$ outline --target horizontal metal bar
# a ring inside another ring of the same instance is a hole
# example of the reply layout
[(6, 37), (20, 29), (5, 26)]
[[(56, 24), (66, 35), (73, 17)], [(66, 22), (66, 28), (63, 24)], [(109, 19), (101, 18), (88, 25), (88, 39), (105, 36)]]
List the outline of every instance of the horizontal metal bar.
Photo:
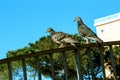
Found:
[[(37, 56), (44, 55), (49, 53), (53, 54), (52, 53), (66, 51), (73, 50), (77, 49), (75, 47), (72, 46), (68, 47), (60, 48), (48, 50), (36, 52), (29, 54), (21, 55), (10, 58), (8, 58), (0, 60), (0, 64), (7, 63), (12, 61), (21, 60), (23, 58), (29, 58)], [(91, 43), (93, 44), (84, 44), (79, 46), (78, 48), (83, 48), (94, 47), (98, 47), (99, 45), (95, 43)], [(120, 41), (115, 41), (113, 42), (109, 42), (101, 43), (102, 46), (106, 46), (109, 45), (107, 46), (112, 45), (116, 45), (120, 44)]]

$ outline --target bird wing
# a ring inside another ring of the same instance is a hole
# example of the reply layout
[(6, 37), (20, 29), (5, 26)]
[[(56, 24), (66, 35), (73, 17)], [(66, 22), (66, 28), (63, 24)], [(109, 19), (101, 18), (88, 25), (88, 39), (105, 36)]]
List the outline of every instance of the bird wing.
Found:
[(88, 27), (87, 29), (86, 25), (82, 24), (78, 26), (78, 31), (81, 36), (85, 37), (87, 34)]
[(78, 26), (79, 29), (78, 30), (81, 36), (85, 37), (92, 40), (98, 41), (100, 43), (104, 42), (92, 31), (89, 27), (86, 26), (88, 25), (83, 24)]
[(100, 43), (104, 42), (94, 33), (91, 29), (87, 27), (87, 31), (86, 29), (87, 33), (86, 37), (89, 39), (97, 41)]
[(74, 39), (75, 38), (69, 37), (67, 37), (63, 39), (62, 38), (61, 42), (70, 43), (81, 43), (79, 41)]
[(71, 35), (67, 34), (68, 33), (58, 32), (59, 34), (59, 41), (65, 43), (81, 43), (79, 41), (71, 37)]
[(81, 43), (79, 41), (71, 37), (69, 34), (61, 32), (57, 32), (52, 36), (54, 41), (57, 43)]
[(62, 39), (65, 37), (65, 34), (61, 32), (56, 32), (52, 35), (51, 36), (54, 42), (55, 42), (60, 44)]

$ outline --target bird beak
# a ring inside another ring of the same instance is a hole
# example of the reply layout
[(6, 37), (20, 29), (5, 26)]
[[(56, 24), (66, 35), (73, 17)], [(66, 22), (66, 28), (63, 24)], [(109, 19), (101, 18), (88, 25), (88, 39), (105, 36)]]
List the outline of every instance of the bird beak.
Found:
[(75, 19), (72, 21), (77, 21)]
[(50, 31), (46, 30), (46, 34), (47, 33)]

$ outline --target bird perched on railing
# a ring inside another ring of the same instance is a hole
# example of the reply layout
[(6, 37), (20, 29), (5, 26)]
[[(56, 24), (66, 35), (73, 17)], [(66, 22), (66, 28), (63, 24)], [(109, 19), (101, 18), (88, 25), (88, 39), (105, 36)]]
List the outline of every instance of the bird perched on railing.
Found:
[(61, 45), (58, 47), (60, 48), (64, 47), (67, 43), (69, 43), (73, 46), (78, 47), (75, 45), (81, 43), (77, 40), (73, 38), (68, 34), (63, 32), (57, 32), (55, 31), (51, 28), (47, 28), (47, 32), (51, 33), (50, 34), (51, 39), (56, 43)]
[(87, 24), (86, 26), (80, 17), (75, 17), (74, 21), (77, 21), (78, 27), (78, 31), (80, 35), (81, 36), (85, 38), (86, 40), (86, 44), (89, 44), (90, 40), (93, 40), (97, 42), (98, 43), (102, 43), (103, 41), (91, 30), (88, 26), (87, 28)]

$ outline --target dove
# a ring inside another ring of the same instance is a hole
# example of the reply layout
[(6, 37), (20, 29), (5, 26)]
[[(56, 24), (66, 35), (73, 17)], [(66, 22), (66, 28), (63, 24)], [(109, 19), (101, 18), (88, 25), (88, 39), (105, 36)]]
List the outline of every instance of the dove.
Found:
[(76, 47), (76, 44), (81, 43), (79, 41), (73, 38), (68, 34), (63, 32), (57, 32), (55, 31), (51, 28), (47, 28), (47, 31), (45, 31), (50, 33), (51, 40), (52, 39), (55, 43), (60, 44), (59, 48), (63, 48), (65, 44), (70, 43), (71, 45)]
[(86, 44), (89, 44), (90, 40), (93, 40), (97, 42), (98, 43), (103, 43), (103, 42), (91, 29), (85, 24), (84, 23), (80, 17), (75, 17), (74, 21), (76, 21), (78, 25), (78, 31), (80, 35), (81, 36), (85, 38), (86, 40)]

